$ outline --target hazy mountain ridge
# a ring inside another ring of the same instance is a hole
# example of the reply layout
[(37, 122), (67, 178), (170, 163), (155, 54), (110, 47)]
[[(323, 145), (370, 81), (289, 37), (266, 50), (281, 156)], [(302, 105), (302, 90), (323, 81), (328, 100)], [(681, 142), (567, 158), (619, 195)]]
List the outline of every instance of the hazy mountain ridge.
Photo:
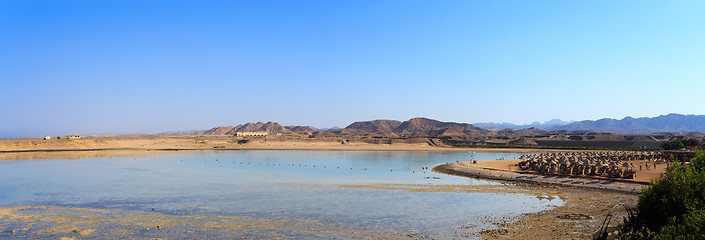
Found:
[[(636, 118), (626, 117), (620, 120), (607, 118), (596, 120), (586, 120), (548, 128), (531, 127), (523, 128), (508, 128), (488, 130), (468, 123), (444, 122), (432, 119), (420, 117), (410, 119), (406, 121), (386, 120), (361, 121), (352, 123), (345, 128), (324, 130), (313, 128), (309, 126), (283, 126), (276, 122), (268, 122), (248, 123), (235, 126), (222, 126), (207, 130), (194, 132), (190, 135), (234, 135), (238, 132), (253, 132), (262, 131), (271, 134), (301, 133), (306, 134), (349, 135), (374, 135), (392, 137), (411, 136), (490, 136), (494, 135), (501, 136), (529, 136), (549, 134), (586, 134), (591, 132), (624, 134), (629, 135), (641, 135), (671, 133), (676, 133), (683, 136), (702, 136), (705, 131), (705, 115), (693, 115), (669, 114), (651, 118)], [(563, 121), (556, 119), (542, 123), (535, 122), (531, 125), (546, 125), (556, 124)]]
[(661, 132), (675, 132), (679, 133), (694, 132), (705, 132), (705, 115), (685, 115), (673, 114), (663, 115), (651, 118), (646, 117), (638, 118), (626, 117), (620, 120), (607, 118), (596, 120), (587, 120), (576, 122), (562, 126), (553, 128), (555, 130), (570, 130), (568, 131), (582, 130), (600, 132), (606, 132), (622, 134), (649, 134)]
[(495, 131), (506, 129), (524, 129), (529, 128), (548, 129), (566, 125), (576, 121), (565, 121), (558, 119), (553, 119), (542, 123), (537, 121), (530, 124), (526, 124), (520, 125), (506, 122), (498, 123), (491, 122), (487, 123), (473, 123), (473, 125), (482, 128)]
[(546, 130), (533, 127), (522, 129), (517, 129), (507, 128), (497, 131), (496, 132), (497, 135), (504, 136), (523, 136), (538, 135), (549, 134), (550, 132)]

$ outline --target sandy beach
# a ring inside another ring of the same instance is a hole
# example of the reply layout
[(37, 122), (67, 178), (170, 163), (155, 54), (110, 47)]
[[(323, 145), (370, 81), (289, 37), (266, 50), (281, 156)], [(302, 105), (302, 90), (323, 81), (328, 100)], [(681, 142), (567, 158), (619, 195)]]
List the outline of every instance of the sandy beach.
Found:
[[(525, 172), (520, 172), (488, 168), (460, 163), (448, 163), (433, 168), (433, 171), (448, 174), (487, 179), (524, 182), (528, 182), (544, 184), (559, 185), (570, 187), (587, 188), (617, 191), (631, 193), (640, 193), (644, 184), (630, 181), (624, 181), (602, 178), (581, 177), (565, 175), (544, 175)], [(489, 160), (493, 162), (498, 160)]]
[(56, 139), (45, 140), (37, 138), (27, 139), (0, 139), (0, 160), (35, 159), (43, 159), (62, 158), (75, 159), (91, 157), (102, 157), (153, 154), (159, 152), (190, 150), (301, 150), (324, 151), (482, 151), (527, 153), (548, 152), (556, 150), (534, 149), (503, 149), (461, 148), (446, 146), (434, 146), (424, 143), (406, 143), (380, 144), (368, 143), (354, 139), (321, 139), (274, 136), (263, 138), (247, 138), (227, 136), (162, 136), (156, 137), (134, 136), (124, 137), (92, 137), (72, 140)]
[[(634, 164), (636, 166), (642, 166), (642, 168), (636, 167), (637, 176), (633, 179), (627, 179), (611, 178), (591, 176), (581, 176), (584, 178), (599, 180), (604, 180), (625, 182), (629, 183), (646, 184), (650, 183), (651, 179), (660, 177), (660, 174), (664, 172), (666, 168), (666, 164), (658, 164), (654, 167), (646, 168), (646, 161), (640, 160), (642, 161), (625, 161), (625, 162)], [(489, 161), (478, 161), (475, 164), (468, 161), (460, 162), (459, 164), (464, 167), (471, 167), (492, 170), (520, 173), (526, 173), (533, 174), (531, 173), (522, 171), (516, 166), (521, 160), (493, 160)]]
[(635, 167), (636, 177), (632, 179), (614, 178), (595, 176), (582, 176), (559, 174), (539, 174), (534, 172), (522, 171), (518, 166), (519, 160), (483, 160), (474, 162), (466, 161), (446, 164), (435, 167), (433, 170), (438, 172), (464, 176), (500, 180), (531, 182), (561, 185), (573, 187), (578, 187), (593, 188), (638, 193), (642, 191), (643, 186), (648, 185), (652, 179), (659, 178), (661, 174), (667, 169), (667, 164), (648, 165), (651, 167), (647, 168), (647, 162), (642, 160), (626, 161), (640, 167)]

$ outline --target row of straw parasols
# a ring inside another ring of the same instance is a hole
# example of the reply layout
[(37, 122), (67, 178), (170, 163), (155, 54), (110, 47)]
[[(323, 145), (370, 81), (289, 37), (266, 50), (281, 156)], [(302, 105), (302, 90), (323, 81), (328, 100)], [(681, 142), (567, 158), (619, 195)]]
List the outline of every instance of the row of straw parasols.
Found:
[(621, 157), (613, 152), (605, 154), (597, 152), (585, 153), (560, 152), (558, 153), (550, 153), (526, 155), (520, 157), (521, 161), (519, 165), (522, 170), (534, 171), (546, 173), (587, 175), (600, 175), (610, 177), (633, 178), (637, 175), (634, 170), (635, 164), (612, 159), (652, 159), (650, 158), (643, 158), (637, 156), (656, 156), (657, 154), (650, 153), (640, 154), (633, 154), (629, 153), (624, 155), (629, 157)]

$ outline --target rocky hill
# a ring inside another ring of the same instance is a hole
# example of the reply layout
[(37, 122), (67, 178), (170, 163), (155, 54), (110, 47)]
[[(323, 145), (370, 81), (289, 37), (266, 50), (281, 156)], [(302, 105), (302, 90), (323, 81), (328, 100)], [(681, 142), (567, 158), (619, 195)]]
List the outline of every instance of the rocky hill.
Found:
[(580, 130), (599, 132), (608, 132), (622, 134), (649, 134), (659, 132), (705, 132), (705, 115), (691, 115), (669, 114), (651, 118), (644, 117), (638, 118), (627, 117), (620, 120), (607, 118), (593, 121), (589, 120), (576, 122), (562, 126), (553, 128), (557, 130), (567, 130), (571, 131)]
[(296, 133), (309, 134), (319, 131), (318, 129), (313, 128), (309, 126), (285, 126), (284, 128)]
[(403, 123), (401, 121), (391, 120), (372, 120), (374, 121), (369, 121), (355, 122), (346, 127), (345, 129), (357, 132), (364, 133), (390, 133), (394, 131), (398, 127)]
[(222, 126), (220, 127), (216, 127), (212, 129), (203, 131), (199, 131), (192, 133), (195, 135), (226, 135), (226, 134), (236, 128), (232, 126)]
[(270, 134), (281, 133), (288, 133), (293, 132), (286, 128), (275, 122), (269, 122), (265, 123), (259, 122), (257, 123), (247, 123), (243, 125), (239, 128), (231, 130), (230, 132), (226, 133), (226, 135), (233, 135), (237, 132), (266, 132)]
[(266, 132), (270, 134), (287, 133), (301, 133), (308, 134), (319, 131), (307, 126), (283, 126), (278, 123), (274, 122), (269, 122), (265, 123), (259, 122), (257, 123), (247, 123), (243, 125), (231, 126), (226, 126), (216, 127), (212, 129), (201, 131), (194, 132), (192, 135), (234, 135), (238, 132)]
[(384, 134), (385, 135), (393, 134), (401, 136), (446, 136), (469, 135), (490, 135), (491, 131), (485, 130), (466, 123), (444, 122), (426, 118), (415, 118), (402, 122), (391, 120), (380, 120), (361, 122), (356, 122), (349, 125), (344, 130), (351, 132), (372, 133)]
[(443, 122), (426, 118), (414, 118), (404, 122), (394, 130), (394, 133), (402, 135), (445, 135), (454, 134), (456, 135), (461, 133), (467, 135), (489, 135), (491, 131), (476, 127), (471, 124), (450, 122)]

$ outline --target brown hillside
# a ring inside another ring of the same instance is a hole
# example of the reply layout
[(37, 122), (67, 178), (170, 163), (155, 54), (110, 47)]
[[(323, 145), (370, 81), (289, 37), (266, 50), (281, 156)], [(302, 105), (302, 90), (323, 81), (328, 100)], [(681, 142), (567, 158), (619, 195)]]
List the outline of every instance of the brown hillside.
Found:
[(375, 120), (371, 121), (355, 122), (344, 128), (347, 130), (356, 130), (363, 133), (390, 133), (399, 126), (402, 122), (394, 120)]
[(465, 134), (462, 130), (452, 127), (448, 127), (450, 128), (443, 129), (438, 131), (436, 135), (441, 136), (458, 136), (465, 135)]
[(313, 132), (317, 132), (319, 130), (310, 127), (308, 126), (287, 126), (283, 127), (293, 132), (297, 133), (312, 134)]
[(227, 135), (227, 133), (237, 127), (229, 126), (223, 126), (219, 127), (216, 127), (208, 130), (196, 132), (194, 135), (210, 135), (214, 136), (219, 135)]
[(449, 128), (453, 128), (463, 132), (464, 134), (469, 135), (489, 135), (491, 132), (487, 130), (479, 128), (467, 123), (443, 122), (426, 118), (414, 118), (400, 124), (394, 131), (394, 133), (405, 135), (431, 135), (438, 134), (442, 130)]
[(238, 128), (235, 128), (228, 132), (227, 135), (234, 135), (238, 132), (254, 132), (263, 131), (271, 134), (278, 133), (289, 133), (293, 131), (285, 128), (279, 124), (275, 122), (269, 122), (265, 123), (259, 122), (257, 123), (249, 123), (245, 124)]

